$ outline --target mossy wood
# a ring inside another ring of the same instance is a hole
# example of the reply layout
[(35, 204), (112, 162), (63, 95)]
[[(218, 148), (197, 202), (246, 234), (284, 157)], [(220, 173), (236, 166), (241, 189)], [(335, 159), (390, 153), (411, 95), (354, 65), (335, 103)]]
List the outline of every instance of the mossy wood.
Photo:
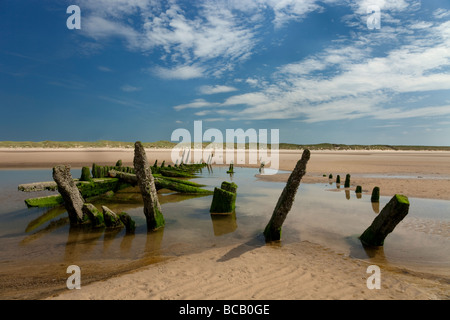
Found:
[[(163, 189), (167, 189), (178, 192), (182, 193), (193, 194), (212, 194), (212, 191), (200, 188), (203, 185), (193, 182), (174, 178), (164, 177), (158, 174), (153, 175), (154, 179), (155, 186), (157, 190)], [(121, 180), (132, 185), (137, 185), (137, 178), (135, 174), (123, 173), (112, 170), (108, 173), (112, 176), (116, 177)]]
[(82, 167), (81, 176), (79, 180), (80, 181), (91, 181), (92, 179), (89, 167)]
[(85, 203), (82, 209), (84, 214), (87, 216), (91, 223), (93, 227), (98, 228), (105, 227), (105, 224), (104, 217), (103, 213), (96, 208), (93, 204), (89, 203)]
[(64, 203), (64, 201), (61, 195), (50, 195), (52, 196), (39, 197), (26, 199), (25, 202), (28, 208), (29, 207), (52, 207), (60, 205)]
[(235, 183), (230, 183), (225, 181), (221, 184), (221, 188), (215, 188), (213, 197), (210, 209), (210, 214), (231, 214), (235, 209), (237, 186)]
[(126, 230), (126, 233), (131, 234), (129, 233), (134, 233), (136, 226), (135, 227), (135, 222), (128, 213), (124, 212), (122, 212), (117, 215), (125, 226)]
[(385, 239), (389, 233), (391, 233), (397, 225), (408, 214), (410, 205), (407, 196), (397, 194), (390, 200), (373, 221), (372, 223), (364, 232), (360, 237), (361, 242), (365, 245), (370, 246), (383, 246)]
[(104, 224), (105, 222), (106, 227), (111, 228), (120, 228), (124, 227), (124, 225), (118, 215), (113, 211), (107, 207), (106, 206), (102, 206), (103, 215), (104, 219)]
[(264, 231), (264, 235), (267, 242), (281, 240), (281, 232), (282, 226), (291, 208), (295, 198), (296, 193), (302, 178), (306, 172), (306, 167), (307, 163), (310, 158), (310, 152), (307, 148), (303, 153), (301, 159), (297, 163), (288, 180), (279, 198), (271, 218)]

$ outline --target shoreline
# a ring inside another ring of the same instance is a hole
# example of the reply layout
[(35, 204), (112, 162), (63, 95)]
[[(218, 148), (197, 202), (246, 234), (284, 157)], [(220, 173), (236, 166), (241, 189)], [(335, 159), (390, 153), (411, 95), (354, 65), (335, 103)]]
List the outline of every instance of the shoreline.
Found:
[[(357, 185), (361, 185), (365, 194), (370, 193), (375, 186), (380, 187), (380, 196), (391, 196), (397, 193), (404, 194), (409, 197), (445, 200), (450, 200), (450, 152), (444, 151), (376, 151), (349, 150), (339, 151), (322, 150), (312, 151), (306, 174), (303, 178), (302, 183), (329, 183), (328, 174), (333, 174), (333, 183), (338, 173), (342, 180), (348, 172), (352, 175), (350, 191), (354, 189)], [(117, 160), (121, 159), (124, 165), (132, 165), (134, 153), (133, 148), (90, 148), (50, 149), (46, 148), (32, 149), (25, 148), (15, 149), (0, 148), (0, 170), (29, 169), (49, 169), (58, 164), (70, 164), (72, 168), (91, 167), (94, 162), (99, 165), (113, 165)], [(292, 171), (296, 163), (301, 156), (302, 150), (279, 150), (279, 171)], [(147, 155), (151, 164), (156, 160), (160, 163), (165, 160), (167, 164), (173, 164), (171, 158), (171, 149), (151, 148), (146, 148)], [(286, 182), (289, 173), (281, 173), (274, 175), (257, 176), (259, 180), (279, 182)], [(235, 168), (240, 166), (259, 168), (259, 164), (239, 164), (235, 162)], [(225, 166), (214, 164), (212, 166)]]

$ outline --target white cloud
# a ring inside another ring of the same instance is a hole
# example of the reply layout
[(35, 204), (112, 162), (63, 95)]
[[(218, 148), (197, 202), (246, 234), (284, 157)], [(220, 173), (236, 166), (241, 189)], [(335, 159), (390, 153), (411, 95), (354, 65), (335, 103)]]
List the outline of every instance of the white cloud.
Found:
[(151, 70), (160, 78), (168, 79), (172, 79), (185, 80), (203, 77), (205, 71), (202, 67), (196, 66), (182, 65), (171, 68), (167, 68), (158, 66)]
[(211, 95), (212, 94), (225, 93), (230, 92), (237, 91), (237, 89), (233, 87), (229, 86), (220, 85), (210, 86), (205, 85), (200, 87), (199, 90), (201, 94)]
[(434, 17), (438, 19), (442, 19), (450, 17), (450, 11), (449, 9), (439, 8), (440, 9), (436, 9), (433, 13)]
[(94, 39), (99, 40), (105, 39), (111, 37), (119, 37), (125, 39), (129, 47), (134, 49), (139, 47), (140, 41), (140, 34), (131, 27), (119, 22), (115, 21), (108, 20), (102, 17), (96, 16), (88, 16), (83, 18), (83, 25), (82, 32), (87, 34)]

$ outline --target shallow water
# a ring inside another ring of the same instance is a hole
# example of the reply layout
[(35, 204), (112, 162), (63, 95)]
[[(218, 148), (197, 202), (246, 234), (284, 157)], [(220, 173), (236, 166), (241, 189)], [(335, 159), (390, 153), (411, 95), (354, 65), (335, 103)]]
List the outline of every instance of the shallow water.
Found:
[[(114, 198), (100, 198), (92, 202), (98, 207), (104, 204), (116, 212), (127, 211), (136, 222), (137, 228), (134, 235), (126, 235), (125, 230), (108, 231), (71, 228), (64, 207), (47, 209), (27, 208), (24, 202), (26, 198), (48, 195), (56, 192), (43, 192), (25, 193), (17, 190), (18, 184), (42, 181), (52, 181), (51, 169), (39, 170), (0, 170), (0, 240), (2, 244), (0, 252), (0, 298), (35, 298), (51, 294), (57, 290), (65, 290), (66, 268), (74, 263), (83, 269), (83, 284), (160, 261), (168, 257), (198, 252), (215, 246), (248, 243), (255, 247), (264, 245), (262, 232), (269, 219), (285, 183), (265, 182), (256, 180), (257, 169), (236, 167), (232, 178), (226, 173), (227, 167), (215, 167), (212, 173), (205, 170), (194, 181), (204, 184), (211, 190), (223, 181), (234, 181), (238, 186), (235, 214), (227, 216), (212, 216), (209, 212), (212, 196), (195, 196), (178, 194), (167, 191), (159, 194), (166, 223), (165, 227), (155, 232), (147, 233), (141, 198), (135, 187), (118, 192)], [(371, 224), (377, 213), (370, 200), (370, 195), (364, 194), (359, 199), (354, 192), (328, 184), (328, 179), (324, 177), (324, 184), (301, 184), (293, 206), (283, 226), (282, 243), (305, 241), (317, 243), (343, 254), (381, 264), (430, 270), (447, 275), (450, 265), (450, 201), (410, 198), (411, 204), (409, 214), (386, 239), (384, 248), (376, 250), (364, 249), (357, 237)], [(379, 211), (389, 201), (390, 197), (380, 197)], [(77, 179), (80, 175), (81, 169), (72, 169), (72, 175)]]

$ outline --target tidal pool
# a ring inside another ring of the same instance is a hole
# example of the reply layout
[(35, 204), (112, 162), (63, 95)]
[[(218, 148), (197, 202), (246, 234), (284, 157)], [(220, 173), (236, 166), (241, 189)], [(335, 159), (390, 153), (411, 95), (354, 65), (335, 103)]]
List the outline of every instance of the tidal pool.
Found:
[[(154, 232), (147, 233), (141, 197), (136, 187), (120, 191), (112, 198), (97, 198), (93, 203), (98, 207), (105, 205), (116, 212), (127, 211), (137, 224), (135, 235), (127, 235), (124, 230), (86, 230), (78, 228), (71, 228), (64, 207), (46, 208), (27, 208), (24, 202), (26, 198), (48, 195), (56, 192), (43, 192), (25, 193), (17, 190), (18, 184), (42, 181), (52, 181), (51, 169), (39, 170), (0, 170), (0, 240), (2, 244), (0, 254), (0, 298), (9, 299), (39, 298), (66, 289), (67, 269), (69, 265), (81, 266), (84, 284), (122, 273), (175, 256), (198, 252), (212, 247), (246, 243), (255, 246), (265, 245), (262, 232), (270, 217), (285, 183), (259, 181), (255, 176), (258, 169), (235, 167), (235, 175), (229, 176), (226, 167), (214, 167), (212, 171), (204, 170), (194, 181), (204, 184), (211, 191), (223, 181), (234, 181), (238, 186), (235, 212), (227, 216), (212, 216), (209, 212), (212, 195), (203, 196), (183, 195), (160, 189), (159, 196), (166, 224), (164, 228)], [(281, 244), (302, 241), (314, 242), (339, 253), (378, 264), (397, 266), (448, 275), (450, 268), (450, 201), (410, 198), (410, 210), (407, 216), (386, 239), (384, 247), (376, 250), (364, 248), (357, 238), (370, 224), (391, 197), (381, 197), (378, 210), (370, 201), (370, 195), (364, 193), (359, 199), (353, 191), (337, 188), (324, 177), (324, 182), (317, 184), (301, 184), (293, 206), (284, 224)], [(72, 169), (73, 178), (79, 178), (81, 169)]]

